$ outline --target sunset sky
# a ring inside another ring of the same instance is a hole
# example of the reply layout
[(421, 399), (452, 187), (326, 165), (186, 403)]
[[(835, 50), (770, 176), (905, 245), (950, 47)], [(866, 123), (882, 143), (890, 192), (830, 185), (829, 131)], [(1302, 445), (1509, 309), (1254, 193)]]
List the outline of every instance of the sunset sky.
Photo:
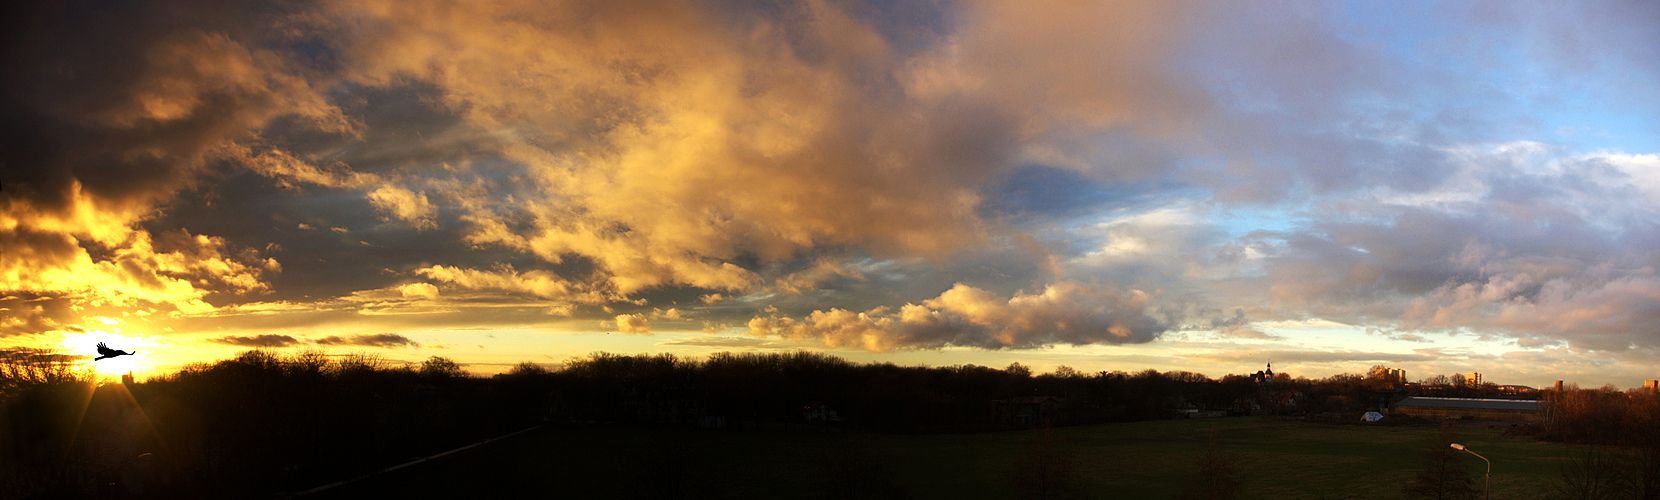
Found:
[(447, 356), (484, 375), (527, 360), (552, 366), (595, 351), (703, 356), (719, 351), (819, 350), (860, 362), (1113, 370), (1188, 370), (1218, 377), (1262, 368), (1315, 378), (1384, 364), (1407, 369), (1409, 379), (1477, 370), (1494, 383), (1637, 386), (1660, 371), (1660, 2), (855, 2), (436, 0), (257, 1), (173, 0), (154, 2), (23, 2), (5, 17), (0, 160), (0, 346), (53, 347), (91, 355), (96, 341), (139, 352), (106, 369), (151, 375), (257, 347), (373, 354), (394, 362)]

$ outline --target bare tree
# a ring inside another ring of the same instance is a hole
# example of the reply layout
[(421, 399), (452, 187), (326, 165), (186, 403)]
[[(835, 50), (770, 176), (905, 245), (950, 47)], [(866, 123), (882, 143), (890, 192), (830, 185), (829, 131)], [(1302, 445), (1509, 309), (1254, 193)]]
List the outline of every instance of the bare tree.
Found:
[(465, 371), (459, 364), (448, 358), (440, 356), (432, 356), (422, 363), (419, 373), (424, 377), (441, 379), (465, 377), (467, 375)]
[(1473, 499), (1478, 498), (1480, 491), (1477, 487), (1475, 478), (1468, 468), (1468, 461), (1449, 446), (1458, 438), (1456, 428), (1449, 424), (1444, 424), (1439, 432), (1430, 438), (1425, 445), (1425, 453), (1423, 457), (1423, 469), (1414, 480), (1403, 487), (1403, 492), (1409, 499), (1433, 499), (1440, 500)]
[(1628, 456), (1630, 463), (1630, 487), (1633, 498), (1644, 500), (1660, 500), (1660, 394), (1646, 390), (1633, 391), (1627, 396), (1622, 436), (1625, 442), (1632, 446)]
[(1083, 377), (1083, 374), (1074, 368), (1066, 365), (1061, 365), (1056, 368), (1052, 374), (1054, 377), (1065, 378), (1076, 378)]
[(1565, 500), (1595, 500), (1625, 498), (1629, 497), (1629, 489), (1626, 484), (1629, 478), (1626, 473), (1629, 465), (1618, 452), (1597, 446), (1584, 448), (1582, 453), (1567, 462), (1561, 469), (1558, 480), (1553, 489), (1554, 498)]
[(1640, 445), (1628, 457), (1630, 464), (1630, 476), (1628, 480), (1632, 498), (1643, 500), (1660, 500), (1660, 447), (1651, 442)]

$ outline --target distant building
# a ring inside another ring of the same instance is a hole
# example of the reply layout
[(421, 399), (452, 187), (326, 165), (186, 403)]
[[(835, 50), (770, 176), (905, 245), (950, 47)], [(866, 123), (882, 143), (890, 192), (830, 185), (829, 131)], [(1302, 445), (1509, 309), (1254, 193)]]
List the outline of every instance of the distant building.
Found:
[(1393, 404), (1391, 409), (1392, 413), (1428, 418), (1452, 418), (1467, 417), (1483, 419), (1512, 420), (1525, 420), (1537, 417), (1539, 410), (1539, 402), (1531, 400), (1516, 400), (1428, 397), (1415, 396), (1406, 398)]
[(1482, 374), (1478, 372), (1469, 372), (1471, 373), (1464, 374), (1465, 384), (1470, 387), (1480, 387), (1483, 383)]
[(1407, 380), (1406, 371), (1403, 369), (1396, 369), (1390, 368), (1387, 373), (1388, 379), (1392, 384), (1403, 385), (1407, 384)]
[(1646, 380), (1644, 384), (1644, 389), (1650, 392), (1660, 392), (1660, 380), (1652, 379), (1650, 380)]
[(1265, 386), (1265, 390), (1271, 392), (1274, 384), (1275, 375), (1270, 361), (1267, 365), (1265, 371), (1259, 371), (1252, 374), (1251, 377), (1253, 381)]
[(1191, 418), (1191, 415), (1202, 410), (1199, 405), (1182, 396), (1177, 395), (1165, 397), (1163, 406), (1169, 417), (1176, 418)]
[(1302, 404), (1307, 396), (1302, 392), (1297, 390), (1279, 390), (1270, 395), (1270, 402), (1277, 408), (1291, 408)]
[(1048, 396), (1032, 396), (1006, 399), (994, 401), (998, 423), (1007, 426), (1020, 426), (1024, 427), (1041, 426), (1053, 426), (1063, 422), (1062, 406), (1063, 398)]
[(1281, 403), (1278, 397), (1281, 391), (1276, 391), (1275, 384), (1276, 375), (1272, 369), (1272, 365), (1269, 361), (1264, 370), (1258, 371), (1250, 375), (1252, 381), (1257, 384), (1258, 392), (1256, 399), (1261, 402), (1251, 404), (1250, 414), (1269, 413), (1277, 414), (1280, 408), (1287, 405)]
[(841, 419), (836, 411), (826, 404), (819, 401), (813, 401), (806, 404), (802, 407), (802, 414), (805, 421), (811, 423), (820, 423), (841, 421)]

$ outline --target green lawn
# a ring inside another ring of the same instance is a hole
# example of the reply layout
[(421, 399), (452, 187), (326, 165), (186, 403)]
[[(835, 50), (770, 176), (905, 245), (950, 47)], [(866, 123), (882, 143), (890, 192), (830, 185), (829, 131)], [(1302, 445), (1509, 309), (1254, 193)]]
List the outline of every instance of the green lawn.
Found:
[[(905, 496), (912, 498), (1024, 498), (1030, 490), (1016, 486), (1021, 467), (1042, 446), (1039, 431), (929, 435), (873, 434), (782, 428), (764, 431), (665, 431), (626, 429), (545, 429), (330, 491), (323, 497), (354, 498), (366, 495), (412, 498), (538, 497), (543, 498), (830, 498), (827, 488), (854, 480), (862, 498)], [(1400, 487), (1420, 470), (1425, 447), (1438, 432), (1434, 428), (1319, 424), (1256, 417), (1197, 420), (1172, 420), (1053, 429), (1049, 454), (1073, 463), (1077, 498), (1168, 498), (1191, 483), (1212, 429), (1216, 430), (1220, 447), (1234, 456), (1245, 477), (1242, 498), (1401, 498)], [(1555, 480), (1559, 465), (1575, 451), (1572, 447), (1501, 437), (1496, 429), (1462, 429), (1460, 441), (1494, 461), (1493, 498), (1540, 498)], [(1482, 461), (1466, 454), (1471, 471), (1480, 479)]]

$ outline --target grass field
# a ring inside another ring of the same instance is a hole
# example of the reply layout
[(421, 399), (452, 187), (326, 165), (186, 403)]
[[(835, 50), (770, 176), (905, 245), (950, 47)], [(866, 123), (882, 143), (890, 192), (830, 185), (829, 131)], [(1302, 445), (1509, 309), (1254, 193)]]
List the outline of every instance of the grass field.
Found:
[[(324, 498), (392, 497), (413, 498), (830, 498), (830, 488), (852, 484), (863, 498), (1029, 498), (1029, 488), (1018, 487), (1021, 467), (1040, 448), (1073, 464), (1073, 498), (1169, 498), (1191, 484), (1213, 428), (1220, 448), (1234, 456), (1245, 480), (1241, 499), (1379, 499), (1402, 498), (1401, 486), (1422, 470), (1424, 451), (1438, 434), (1436, 428), (1320, 424), (1253, 417), (1197, 420), (1172, 420), (992, 433), (924, 435), (829, 432), (801, 427), (762, 431), (704, 431), (617, 429), (545, 429), (328, 491)], [(1561, 464), (1576, 451), (1573, 447), (1502, 437), (1494, 429), (1461, 429), (1460, 441), (1493, 460), (1493, 499), (1542, 498), (1551, 487)], [(1478, 458), (1465, 455), (1478, 484), (1484, 465)]]

